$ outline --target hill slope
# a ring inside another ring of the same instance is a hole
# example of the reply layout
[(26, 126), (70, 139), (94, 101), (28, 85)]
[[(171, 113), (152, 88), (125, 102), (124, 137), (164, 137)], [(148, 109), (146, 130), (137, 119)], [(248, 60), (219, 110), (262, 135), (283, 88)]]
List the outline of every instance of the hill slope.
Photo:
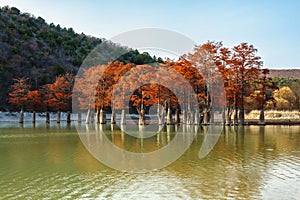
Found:
[[(36, 89), (45, 84), (53, 82), (57, 75), (67, 72), (76, 74), (82, 62), (89, 53), (98, 45), (102, 43), (103, 39), (88, 36), (83, 33), (79, 34), (74, 32), (72, 28), (63, 28), (59, 25), (47, 24), (43, 18), (34, 16), (28, 13), (22, 13), (18, 8), (5, 6), (0, 9), (0, 110), (8, 110), (9, 106), (7, 100), (9, 90), (14, 78), (27, 77), (31, 79), (32, 85), (32, 89)], [(132, 62), (138, 64), (142, 64), (161, 60), (161, 58), (153, 58), (147, 53), (140, 54), (138, 51), (130, 50), (127, 54), (117, 59), (123, 62)], [(125, 48), (112, 44), (111, 48), (124, 52)]]
[(85, 56), (97, 45), (101, 43), (101, 39), (87, 36), (84, 34), (78, 34), (74, 32), (72, 28), (62, 28), (58, 25), (51, 24), (49, 25), (40, 17), (36, 18), (27, 13), (22, 13), (16, 8), (4, 7), (0, 9), (0, 97), (0, 103), (3, 105), (6, 100), (7, 94), (7, 90), (12, 82), (12, 79), (18, 77), (28, 77), (36, 83), (32, 84), (36, 87), (52, 81), (57, 75), (66, 72), (75, 73), (78, 69)]
[(284, 70), (270, 70), (270, 74), (268, 75), (272, 78), (274, 77), (285, 78), (293, 78), (300, 79), (300, 69), (288, 69)]

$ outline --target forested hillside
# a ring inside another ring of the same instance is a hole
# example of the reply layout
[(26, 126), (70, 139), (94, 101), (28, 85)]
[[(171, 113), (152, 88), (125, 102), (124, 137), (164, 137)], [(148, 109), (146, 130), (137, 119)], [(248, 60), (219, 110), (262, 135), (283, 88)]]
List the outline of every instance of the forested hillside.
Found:
[(78, 34), (74, 32), (72, 28), (63, 28), (59, 25), (47, 24), (43, 18), (39, 17), (36, 18), (28, 13), (22, 13), (16, 8), (3, 7), (0, 11), (0, 76), (1, 80), (0, 85), (0, 104), (5, 105), (7, 94), (7, 90), (12, 83), (12, 78), (23, 77), (29, 77), (33, 83), (33, 87), (39, 88), (39, 86), (54, 80), (56, 76), (62, 73), (67, 72), (75, 73), (78, 69), (85, 56), (97, 45), (101, 43), (101, 39), (87, 36), (84, 34)]
[[(8, 110), (7, 98), (9, 90), (14, 78), (18, 78), (25, 77), (30, 79), (32, 89), (37, 89), (43, 85), (54, 81), (59, 74), (69, 73), (76, 74), (82, 62), (89, 53), (93, 49), (98, 45), (102, 43), (103, 39), (88, 36), (83, 33), (79, 34), (74, 32), (73, 28), (64, 28), (53, 23), (47, 24), (43, 18), (34, 16), (28, 13), (23, 13), (18, 9), (14, 7), (7, 7), (0, 8), (0, 110)], [(133, 62), (139, 64), (148, 63), (156, 60), (156, 58), (153, 59), (148, 53), (141, 54), (137, 51), (132, 50), (130, 53), (123, 56), (118, 60), (125, 62)], [(122, 47), (113, 46), (117, 48)]]

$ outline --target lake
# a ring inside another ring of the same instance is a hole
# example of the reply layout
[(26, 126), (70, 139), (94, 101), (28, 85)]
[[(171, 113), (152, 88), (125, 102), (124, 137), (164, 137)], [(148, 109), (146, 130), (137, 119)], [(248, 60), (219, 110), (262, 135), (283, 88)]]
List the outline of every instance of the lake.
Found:
[[(34, 128), (30, 123), (19, 126), (19, 124), (0, 124), (0, 199), (137, 199), (299, 199), (300, 195), (300, 126), (265, 126), (225, 127), (212, 151), (205, 157), (200, 159), (198, 155), (205, 136), (207, 127), (197, 127), (197, 133), (191, 145), (181, 157), (173, 163), (165, 168), (136, 173), (135, 172), (117, 171), (102, 164), (89, 153), (81, 141), (74, 125), (69, 126), (65, 124), (57, 125), (53, 123), (48, 127), (44, 123), (36, 124)], [(168, 132), (164, 129), (159, 133), (159, 137), (145, 139), (137, 138), (124, 134), (116, 126), (112, 132), (109, 125), (105, 126), (107, 136), (115, 145), (124, 147), (134, 152), (148, 152), (167, 145), (174, 138), (175, 132)]]

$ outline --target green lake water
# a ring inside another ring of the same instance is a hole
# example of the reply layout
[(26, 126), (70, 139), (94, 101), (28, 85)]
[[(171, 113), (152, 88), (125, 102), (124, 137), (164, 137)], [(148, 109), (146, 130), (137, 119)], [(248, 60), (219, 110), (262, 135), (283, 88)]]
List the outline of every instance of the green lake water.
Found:
[[(205, 136), (205, 128), (197, 127), (197, 134), (189, 149), (176, 161), (163, 169), (148, 171), (143, 173), (125, 172), (114, 170), (102, 164), (89, 154), (79, 137), (75, 127), (62, 124), (58, 126), (53, 123), (50, 127), (42, 123), (34, 127), (30, 124), (25, 124), (21, 127), (17, 124), (0, 124), (0, 199), (300, 199), (300, 126), (265, 126), (225, 127), (212, 151), (204, 159), (199, 159), (198, 155)], [(129, 148), (135, 152), (147, 152), (167, 145), (173, 138), (174, 133), (160, 132), (160, 139), (141, 139), (126, 135), (117, 129), (110, 131), (110, 124), (106, 128), (107, 137), (116, 145)]]

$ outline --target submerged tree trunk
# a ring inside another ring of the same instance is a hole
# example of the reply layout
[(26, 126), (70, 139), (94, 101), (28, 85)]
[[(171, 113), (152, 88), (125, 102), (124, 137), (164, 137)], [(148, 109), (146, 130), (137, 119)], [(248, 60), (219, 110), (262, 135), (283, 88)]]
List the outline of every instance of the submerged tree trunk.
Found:
[(203, 124), (207, 125), (208, 123), (209, 125), (210, 119), (210, 113), (208, 109), (206, 108), (204, 109), (203, 118)]
[(187, 117), (187, 124), (192, 124), (193, 120), (191, 106), (190, 97), (188, 94), (188, 98), (187, 111), (187, 115), (186, 113)]
[(116, 124), (115, 115), (115, 111), (112, 107), (111, 120), (111, 124)]
[(87, 111), (85, 123), (88, 124), (90, 123), (91, 119), (91, 110), (90, 107)]
[(188, 116), (187, 119), (187, 124), (193, 124), (194, 122), (194, 117), (193, 112), (189, 109), (187, 116)]
[(187, 115), (185, 105), (182, 109), (182, 123), (185, 124), (187, 123)]
[(226, 125), (231, 125), (232, 121), (231, 116), (232, 115), (230, 107), (228, 106), (226, 110)]
[(95, 119), (95, 113), (94, 115), (92, 111), (91, 110), (90, 121), (92, 123), (93, 123), (95, 122), (96, 124)]
[(239, 121), (238, 120), (238, 109), (236, 106), (234, 113), (234, 125), (238, 125)]
[(164, 111), (165, 110), (160, 108), (162, 107), (158, 104), (157, 112), (158, 122), (159, 125), (163, 124)]
[(71, 112), (69, 110), (67, 113), (67, 123), (70, 124), (71, 122)]
[(241, 102), (241, 106), (239, 114), (240, 123), (241, 125), (245, 125), (245, 114), (244, 103), (245, 87), (243, 81), (242, 82), (242, 87)]
[(260, 114), (259, 123), (263, 125), (264, 123), (265, 125), (265, 118), (264, 111), (264, 107), (263, 105), (260, 111)]
[[(264, 83), (262, 97), (261, 108), (260, 112), (259, 123), (263, 125), (265, 124), (265, 115), (264, 110), (265, 112), (265, 105), (264, 107), (266, 99), (265, 98), (265, 92), (266, 90), (265, 85)], [(265, 79), (264, 82), (265, 84)]]
[(100, 109), (97, 109), (96, 112), (95, 117), (95, 121), (98, 125), (100, 122)]
[(139, 114), (139, 120), (138, 124), (141, 125), (145, 125), (145, 119), (143, 115), (144, 114)]
[(23, 123), (24, 121), (24, 113), (23, 108), (21, 108), (20, 113), (19, 119), (19, 123)]
[(126, 123), (126, 114), (124, 109), (122, 109), (121, 114), (121, 125), (125, 125)]
[(172, 117), (172, 113), (170, 105), (169, 107), (168, 105), (167, 112), (166, 124), (169, 125), (173, 124)]
[(33, 111), (32, 116), (32, 123), (35, 123), (36, 121), (36, 113), (37, 112)]
[(106, 112), (102, 107), (100, 110), (100, 124), (106, 124)]
[(241, 125), (245, 125), (245, 114), (244, 105), (242, 105), (239, 113), (240, 123)]
[(195, 111), (194, 120), (194, 124), (197, 125), (199, 124), (199, 111), (197, 110)]
[(175, 124), (179, 124), (180, 123), (180, 119), (179, 110), (177, 107), (175, 113), (175, 118), (174, 122)]
[(50, 122), (50, 114), (48, 110), (46, 113), (46, 123), (49, 124)]
[(57, 123), (60, 123), (61, 119), (61, 111), (57, 111)]
[(234, 100), (234, 125), (238, 125), (238, 99), (237, 101), (238, 97), (237, 93), (235, 93)]
[(82, 121), (82, 115), (80, 111), (77, 115), (78, 115), (78, 122), (81, 123)]
[(139, 116), (139, 120), (138, 124), (141, 125), (145, 125), (145, 111), (143, 105), (144, 104), (141, 104), (141, 108), (138, 110)]
[(224, 107), (222, 111), (222, 124), (225, 125), (226, 123), (226, 108)]
[(209, 113), (210, 119), (210, 123), (213, 124), (214, 122), (214, 113), (212, 109), (210, 109)]
[[(215, 118), (214, 113), (213, 107), (214, 103), (214, 97), (210, 95), (210, 101), (208, 105), (209, 107), (209, 117), (210, 119), (209, 120), (211, 124), (213, 124), (215, 119), (213, 118)], [(213, 88), (214, 87), (211, 87), (211, 91)]]

